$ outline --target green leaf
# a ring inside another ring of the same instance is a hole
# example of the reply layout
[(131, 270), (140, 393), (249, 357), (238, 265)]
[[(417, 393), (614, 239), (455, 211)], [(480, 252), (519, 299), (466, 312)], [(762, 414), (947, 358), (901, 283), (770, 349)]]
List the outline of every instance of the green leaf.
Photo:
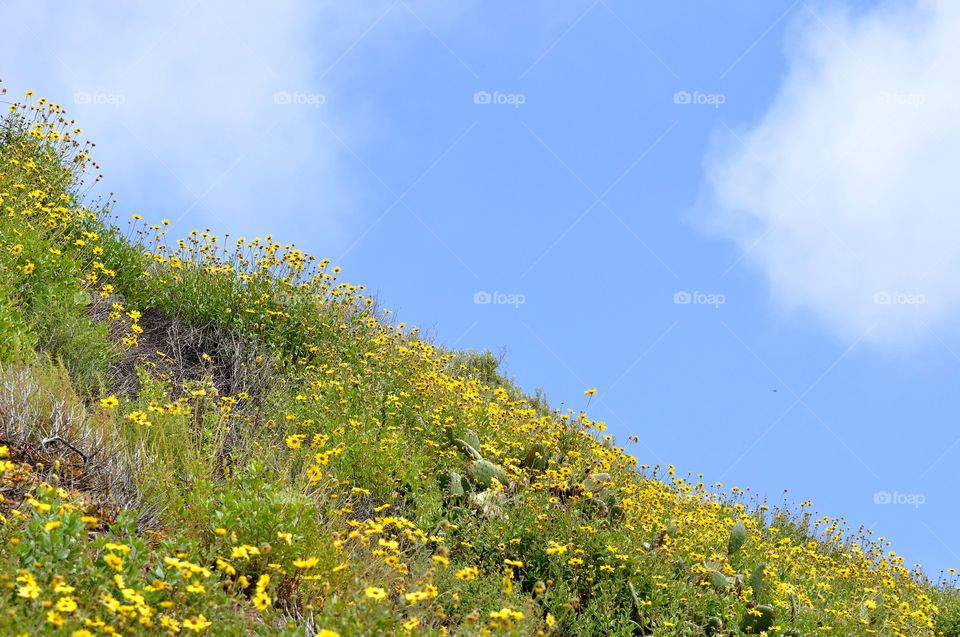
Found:
[(732, 528), (728, 542), (728, 555), (733, 555), (743, 547), (747, 539), (747, 529), (742, 521), (737, 521)]

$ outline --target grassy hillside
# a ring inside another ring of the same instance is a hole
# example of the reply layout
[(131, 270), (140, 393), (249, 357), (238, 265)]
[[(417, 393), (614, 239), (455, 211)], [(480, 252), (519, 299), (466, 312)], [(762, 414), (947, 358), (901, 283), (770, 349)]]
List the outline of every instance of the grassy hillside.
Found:
[(582, 397), (582, 411), (561, 413), (525, 395), (497, 372), (497, 360), (489, 354), (452, 352), (422, 339), (416, 329), (397, 324), (360, 287), (339, 281), (339, 269), (271, 238), (220, 237), (198, 231), (176, 241), (167, 237), (167, 222), (116, 221), (107, 202), (90, 202), (84, 194), (96, 169), (78, 130), (59, 107), (31, 95), (11, 108), (0, 129), (0, 621), (2, 635), (460, 635), (905, 635), (960, 635), (953, 582), (928, 582), (867, 530), (851, 531), (804, 505), (794, 512), (665, 468), (640, 464), (587, 415), (591, 391)]

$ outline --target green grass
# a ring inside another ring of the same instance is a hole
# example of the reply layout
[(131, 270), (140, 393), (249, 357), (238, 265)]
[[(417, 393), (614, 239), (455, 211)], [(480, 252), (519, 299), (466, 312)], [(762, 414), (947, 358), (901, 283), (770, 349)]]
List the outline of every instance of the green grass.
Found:
[[(454, 352), (424, 341), (417, 330), (398, 325), (360, 287), (340, 283), (337, 269), (272, 239), (240, 240), (197, 231), (179, 241), (167, 239), (165, 223), (121, 222), (81, 197), (91, 161), (55, 107), (35, 102), (16, 108), (0, 128), (0, 511), (0, 633), (41, 635), (134, 634), (443, 635), (744, 635), (958, 635), (956, 580), (931, 581), (866, 533), (852, 531), (805, 506), (793, 511), (740, 491), (719, 493), (696, 477), (638, 463), (585, 412), (552, 410), (543, 395), (527, 396), (498, 371), (498, 358), (488, 352)], [(491, 472), (506, 484), (489, 483)]]

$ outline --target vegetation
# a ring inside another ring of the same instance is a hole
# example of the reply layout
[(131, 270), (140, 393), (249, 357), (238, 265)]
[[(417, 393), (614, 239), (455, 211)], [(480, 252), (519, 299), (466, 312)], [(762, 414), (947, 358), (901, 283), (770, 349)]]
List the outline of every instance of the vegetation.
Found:
[(499, 374), (493, 355), (445, 351), (379, 309), (363, 288), (338, 281), (339, 269), (270, 238), (234, 238), (196, 231), (177, 241), (167, 239), (167, 223), (114, 225), (109, 202), (87, 202), (83, 182), (95, 168), (80, 132), (60, 107), (30, 95), (11, 107), (0, 128), (0, 633), (14, 635), (204, 634), (227, 635), (621, 635), (684, 636), (781, 635), (904, 636), (960, 634), (955, 581), (930, 582), (864, 528), (852, 533), (839, 521), (818, 517), (806, 502), (797, 512), (657, 466), (638, 464), (588, 413), (591, 389), (580, 412), (550, 410), (542, 396), (529, 398)]

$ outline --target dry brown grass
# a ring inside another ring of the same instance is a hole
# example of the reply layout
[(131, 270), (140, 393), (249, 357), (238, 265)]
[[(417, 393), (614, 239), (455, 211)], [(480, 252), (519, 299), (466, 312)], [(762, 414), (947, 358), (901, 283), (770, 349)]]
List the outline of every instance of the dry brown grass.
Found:
[(274, 362), (251, 337), (243, 337), (218, 325), (195, 327), (181, 319), (152, 308), (144, 311), (139, 323), (143, 330), (135, 347), (123, 347), (120, 342), (126, 331), (124, 326), (108, 318), (114, 298), (97, 301), (91, 308), (91, 318), (109, 325), (111, 338), (119, 355), (107, 371), (106, 384), (110, 392), (118, 395), (135, 396), (141, 390), (138, 368), (148, 368), (153, 376), (167, 378), (172, 388), (182, 388), (186, 382), (208, 380), (223, 394), (234, 396), (241, 393), (250, 395), (244, 406), (251, 409), (259, 405), (269, 391), (274, 373)]
[(82, 492), (100, 507), (109, 510), (143, 505), (133, 481), (133, 475), (125, 454), (117, 453), (120, 442), (108, 415), (91, 411), (74, 391), (67, 371), (59, 364), (43, 360), (9, 365), (0, 369), (0, 444), (8, 445), (17, 461), (32, 465), (36, 475), (65, 488)]

